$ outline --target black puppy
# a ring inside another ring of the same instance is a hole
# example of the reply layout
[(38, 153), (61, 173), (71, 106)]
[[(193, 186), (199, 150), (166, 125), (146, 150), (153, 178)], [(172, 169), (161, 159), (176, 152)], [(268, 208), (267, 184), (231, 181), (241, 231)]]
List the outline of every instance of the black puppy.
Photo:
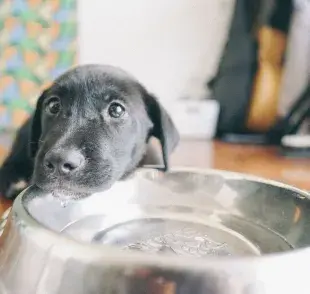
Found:
[(0, 170), (0, 193), (8, 198), (14, 199), (23, 187), (19, 187), (17, 183), (23, 181), (26, 185), (32, 183), (47, 191), (53, 191), (56, 195), (60, 193), (72, 198), (78, 198), (86, 196), (91, 193), (108, 189), (114, 182), (124, 179), (140, 166), (145, 156), (149, 139), (153, 136), (159, 139), (162, 147), (164, 167), (168, 169), (168, 157), (179, 141), (179, 135), (168, 114), (160, 105), (155, 97), (149, 94), (141, 84), (128, 74), (120, 69), (111, 66), (95, 65), (84, 65), (71, 70), (61, 76), (39, 97), (34, 115), (23, 126), (19, 131), (10, 153)]

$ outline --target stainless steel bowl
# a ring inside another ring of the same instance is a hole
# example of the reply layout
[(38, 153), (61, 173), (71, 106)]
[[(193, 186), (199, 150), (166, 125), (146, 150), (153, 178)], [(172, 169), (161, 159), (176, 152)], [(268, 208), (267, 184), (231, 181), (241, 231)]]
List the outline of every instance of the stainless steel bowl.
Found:
[(310, 263), (310, 216), (309, 194), (289, 186), (229, 172), (180, 169), (165, 173), (145, 168), (126, 181), (118, 183), (109, 191), (75, 202), (68, 203), (63, 199), (58, 199), (49, 194), (45, 194), (36, 187), (30, 187), (17, 198), (0, 241), (0, 294), (80, 294), (84, 293), (131, 294), (199, 294), (306, 293), (310, 293), (309, 277)]

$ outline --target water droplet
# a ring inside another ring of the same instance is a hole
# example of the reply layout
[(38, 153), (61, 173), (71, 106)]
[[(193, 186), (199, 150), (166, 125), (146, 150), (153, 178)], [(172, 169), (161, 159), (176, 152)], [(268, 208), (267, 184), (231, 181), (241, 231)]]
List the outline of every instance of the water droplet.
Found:
[(60, 203), (60, 205), (64, 208), (67, 206), (69, 201), (67, 200), (61, 200)]

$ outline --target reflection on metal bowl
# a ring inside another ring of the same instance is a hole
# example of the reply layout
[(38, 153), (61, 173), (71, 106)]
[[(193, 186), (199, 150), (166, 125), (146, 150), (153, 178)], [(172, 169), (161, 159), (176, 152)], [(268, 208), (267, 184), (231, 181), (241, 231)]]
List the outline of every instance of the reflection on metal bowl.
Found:
[(277, 183), (228, 172), (210, 170), (178, 169), (165, 173), (149, 169), (141, 169), (130, 179), (118, 183), (109, 190), (79, 201), (68, 203), (64, 208), (59, 200), (33, 186), (24, 191), (16, 200), (0, 242), (0, 294), (24, 294), (28, 293), (57, 294), (107, 293), (122, 294), (162, 294), (193, 293), (197, 294), (212, 293), (224, 294), (259, 293), (309, 293), (307, 283), (307, 272), (310, 268), (310, 218), (309, 195), (305, 192)]

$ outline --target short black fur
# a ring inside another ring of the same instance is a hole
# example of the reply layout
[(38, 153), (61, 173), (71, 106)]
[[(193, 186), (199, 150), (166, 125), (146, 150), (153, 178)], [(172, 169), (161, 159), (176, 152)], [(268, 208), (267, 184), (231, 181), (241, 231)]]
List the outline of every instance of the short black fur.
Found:
[[(4, 162), (0, 170), (0, 193), (9, 199), (14, 199), (20, 191), (21, 187), (14, 184), (23, 180), (26, 185), (35, 184), (45, 190), (67, 195), (72, 198), (84, 197), (91, 193), (106, 190), (114, 183), (125, 178), (144, 162), (150, 138), (155, 137), (161, 142), (164, 168), (168, 170), (168, 157), (178, 144), (179, 135), (170, 117), (154, 96), (148, 93), (146, 89), (136, 80), (127, 73), (118, 68), (100, 65), (84, 65), (75, 68), (62, 75), (39, 97), (34, 114), (22, 127), (18, 132), (10, 153)], [(53, 114), (49, 110), (54, 100), (59, 102), (60, 108), (59, 113)], [(115, 118), (110, 115), (110, 108), (113, 103), (117, 110), (121, 112), (121, 117)]]

